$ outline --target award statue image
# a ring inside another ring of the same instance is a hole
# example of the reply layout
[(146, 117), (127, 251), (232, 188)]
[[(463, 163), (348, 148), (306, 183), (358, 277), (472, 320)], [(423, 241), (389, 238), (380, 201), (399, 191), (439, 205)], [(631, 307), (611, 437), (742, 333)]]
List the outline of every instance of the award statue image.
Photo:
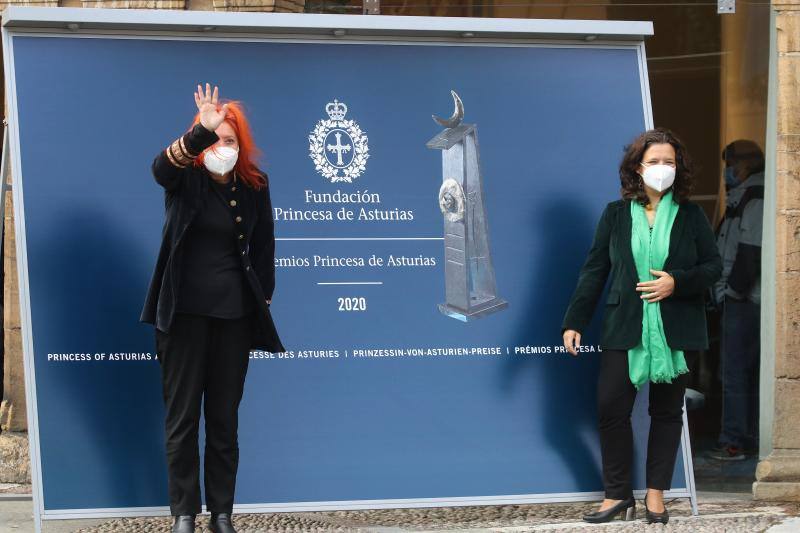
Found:
[(495, 275), (489, 248), (487, 219), (485, 211), (476, 124), (462, 124), (464, 107), (461, 99), (455, 91), (451, 91), (455, 105), (455, 111), (449, 119), (432, 116), (438, 124), (446, 128), (427, 143), (427, 148), (442, 150), (442, 185), (439, 192), (439, 204), (444, 220), (445, 270), (445, 285), (446, 301), (438, 306), (442, 313), (455, 319), (467, 322), (507, 308), (508, 302), (497, 296)]

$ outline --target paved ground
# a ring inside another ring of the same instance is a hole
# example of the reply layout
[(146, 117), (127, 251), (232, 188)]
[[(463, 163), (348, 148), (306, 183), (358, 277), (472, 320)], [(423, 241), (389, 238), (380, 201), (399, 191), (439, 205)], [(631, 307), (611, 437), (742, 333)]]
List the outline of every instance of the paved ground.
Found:
[[(678, 500), (669, 505), (672, 518), (669, 526), (647, 525), (641, 520), (593, 526), (580, 522), (580, 516), (596, 505), (589, 503), (484, 506), (479, 507), (408, 509), (243, 515), (235, 515), (234, 520), (239, 533), (274, 532), (327, 532), (379, 533), (424, 532), (490, 533), (557, 532), (580, 532), (591, 533), (640, 531), (714, 533), (744, 532), (795, 533), (800, 531), (800, 503), (784, 504), (753, 502), (747, 494), (700, 493), (700, 517), (691, 516), (688, 500)], [(46, 533), (169, 533), (171, 520), (167, 517), (130, 519), (63, 521), (46, 521), (42, 530)], [(9, 495), (0, 495), (0, 533), (27, 533), (33, 531), (31, 500), (7, 499)], [(205, 525), (207, 517), (200, 517), (197, 525)]]

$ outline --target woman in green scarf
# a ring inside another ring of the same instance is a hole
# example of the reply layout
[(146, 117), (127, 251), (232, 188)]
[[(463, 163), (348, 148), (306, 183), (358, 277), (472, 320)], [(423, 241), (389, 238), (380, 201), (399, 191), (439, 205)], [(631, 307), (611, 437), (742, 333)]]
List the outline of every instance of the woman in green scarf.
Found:
[(670, 131), (660, 128), (643, 133), (627, 148), (620, 169), (623, 199), (610, 203), (601, 216), (593, 242), (562, 324), (565, 348), (575, 356), (605, 285), (610, 280), (603, 322), (601, 342), (602, 349), (598, 387), (598, 407), (605, 499), (599, 510), (584, 517), (587, 522), (606, 522), (621, 516), (627, 520), (636, 517), (631, 478), (633, 441), (630, 417), (638, 389), (649, 381), (649, 410), (651, 421), (647, 455), (645, 513), (648, 522), (668, 523), (668, 514), (663, 501), (663, 490), (669, 490), (682, 431), (683, 401), (691, 359), (708, 346), (703, 295), (721, 275), (722, 266), (712, 229), (701, 208), (688, 200), (692, 187), (692, 166), (685, 147)]

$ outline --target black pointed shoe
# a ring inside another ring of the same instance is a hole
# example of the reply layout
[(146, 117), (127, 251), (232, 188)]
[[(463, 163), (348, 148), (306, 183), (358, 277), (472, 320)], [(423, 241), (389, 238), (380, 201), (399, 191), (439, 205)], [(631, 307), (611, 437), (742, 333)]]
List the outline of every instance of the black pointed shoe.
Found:
[(172, 529), (172, 533), (195, 533), (195, 515), (179, 515), (175, 517)]
[(612, 521), (618, 517), (626, 521), (634, 520), (636, 515), (635, 506), (635, 501), (633, 497), (629, 497), (628, 499), (624, 500), (610, 508), (604, 511), (598, 511), (587, 514), (583, 518), (584, 521), (590, 523), (603, 523)]
[(233, 526), (230, 513), (212, 513), (209, 523), (209, 528), (212, 533), (237, 533)]
[(668, 511), (665, 506), (664, 512), (660, 513), (651, 512), (647, 507), (646, 497), (644, 501), (646, 522), (649, 524), (659, 523), (662, 524), (667, 524), (669, 520), (669, 515)]

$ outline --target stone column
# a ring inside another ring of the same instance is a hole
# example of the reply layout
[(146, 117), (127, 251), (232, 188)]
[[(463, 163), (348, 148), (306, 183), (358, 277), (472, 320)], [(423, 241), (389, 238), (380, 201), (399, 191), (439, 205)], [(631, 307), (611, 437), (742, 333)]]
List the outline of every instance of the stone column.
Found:
[[(26, 398), (19, 305), (19, 297), (12, 195), (10, 190), (3, 199), (5, 203), (4, 232), (4, 255), (3, 259), (4, 279), (4, 317), (4, 398), (0, 406), (0, 427), (3, 431), (0, 435), (0, 483), (31, 483), (30, 463), (28, 451)], [(0, 179), (10, 180), (10, 176), (0, 176)]]
[(753, 490), (755, 499), (782, 501), (800, 501), (800, 421), (796, 410), (800, 400), (800, 106), (797, 102), (800, 98), (800, 0), (773, 0), (772, 5), (776, 12), (776, 80), (777, 84), (776, 113), (776, 153), (766, 154), (775, 160), (776, 195), (775, 230), (775, 343), (773, 447), (772, 453), (758, 464)]
[[(26, 400), (20, 321), (18, 279), (16, 263), (15, 234), (13, 220), (13, 204), (10, 191), (5, 198), (0, 198), (5, 203), (4, 250), (3, 264), (4, 278), (3, 296), (4, 346), (3, 363), (4, 367), (3, 400), (0, 404), (0, 427), (3, 431), (0, 435), (0, 483), (30, 483), (30, 463), (28, 453)], [(57, 7), (57, 0), (0, 0), (0, 10), (10, 5), (46, 7)], [(0, 175), (0, 179), (10, 179), (9, 177)]]
[(13, 216), (13, 203), (10, 190), (5, 197), (5, 219), (3, 268), (4, 272), (4, 296), (4, 398), (0, 406), (0, 427), (4, 431), (27, 431), (25, 386), (19, 306), (19, 292), (16, 260), (15, 235)]

